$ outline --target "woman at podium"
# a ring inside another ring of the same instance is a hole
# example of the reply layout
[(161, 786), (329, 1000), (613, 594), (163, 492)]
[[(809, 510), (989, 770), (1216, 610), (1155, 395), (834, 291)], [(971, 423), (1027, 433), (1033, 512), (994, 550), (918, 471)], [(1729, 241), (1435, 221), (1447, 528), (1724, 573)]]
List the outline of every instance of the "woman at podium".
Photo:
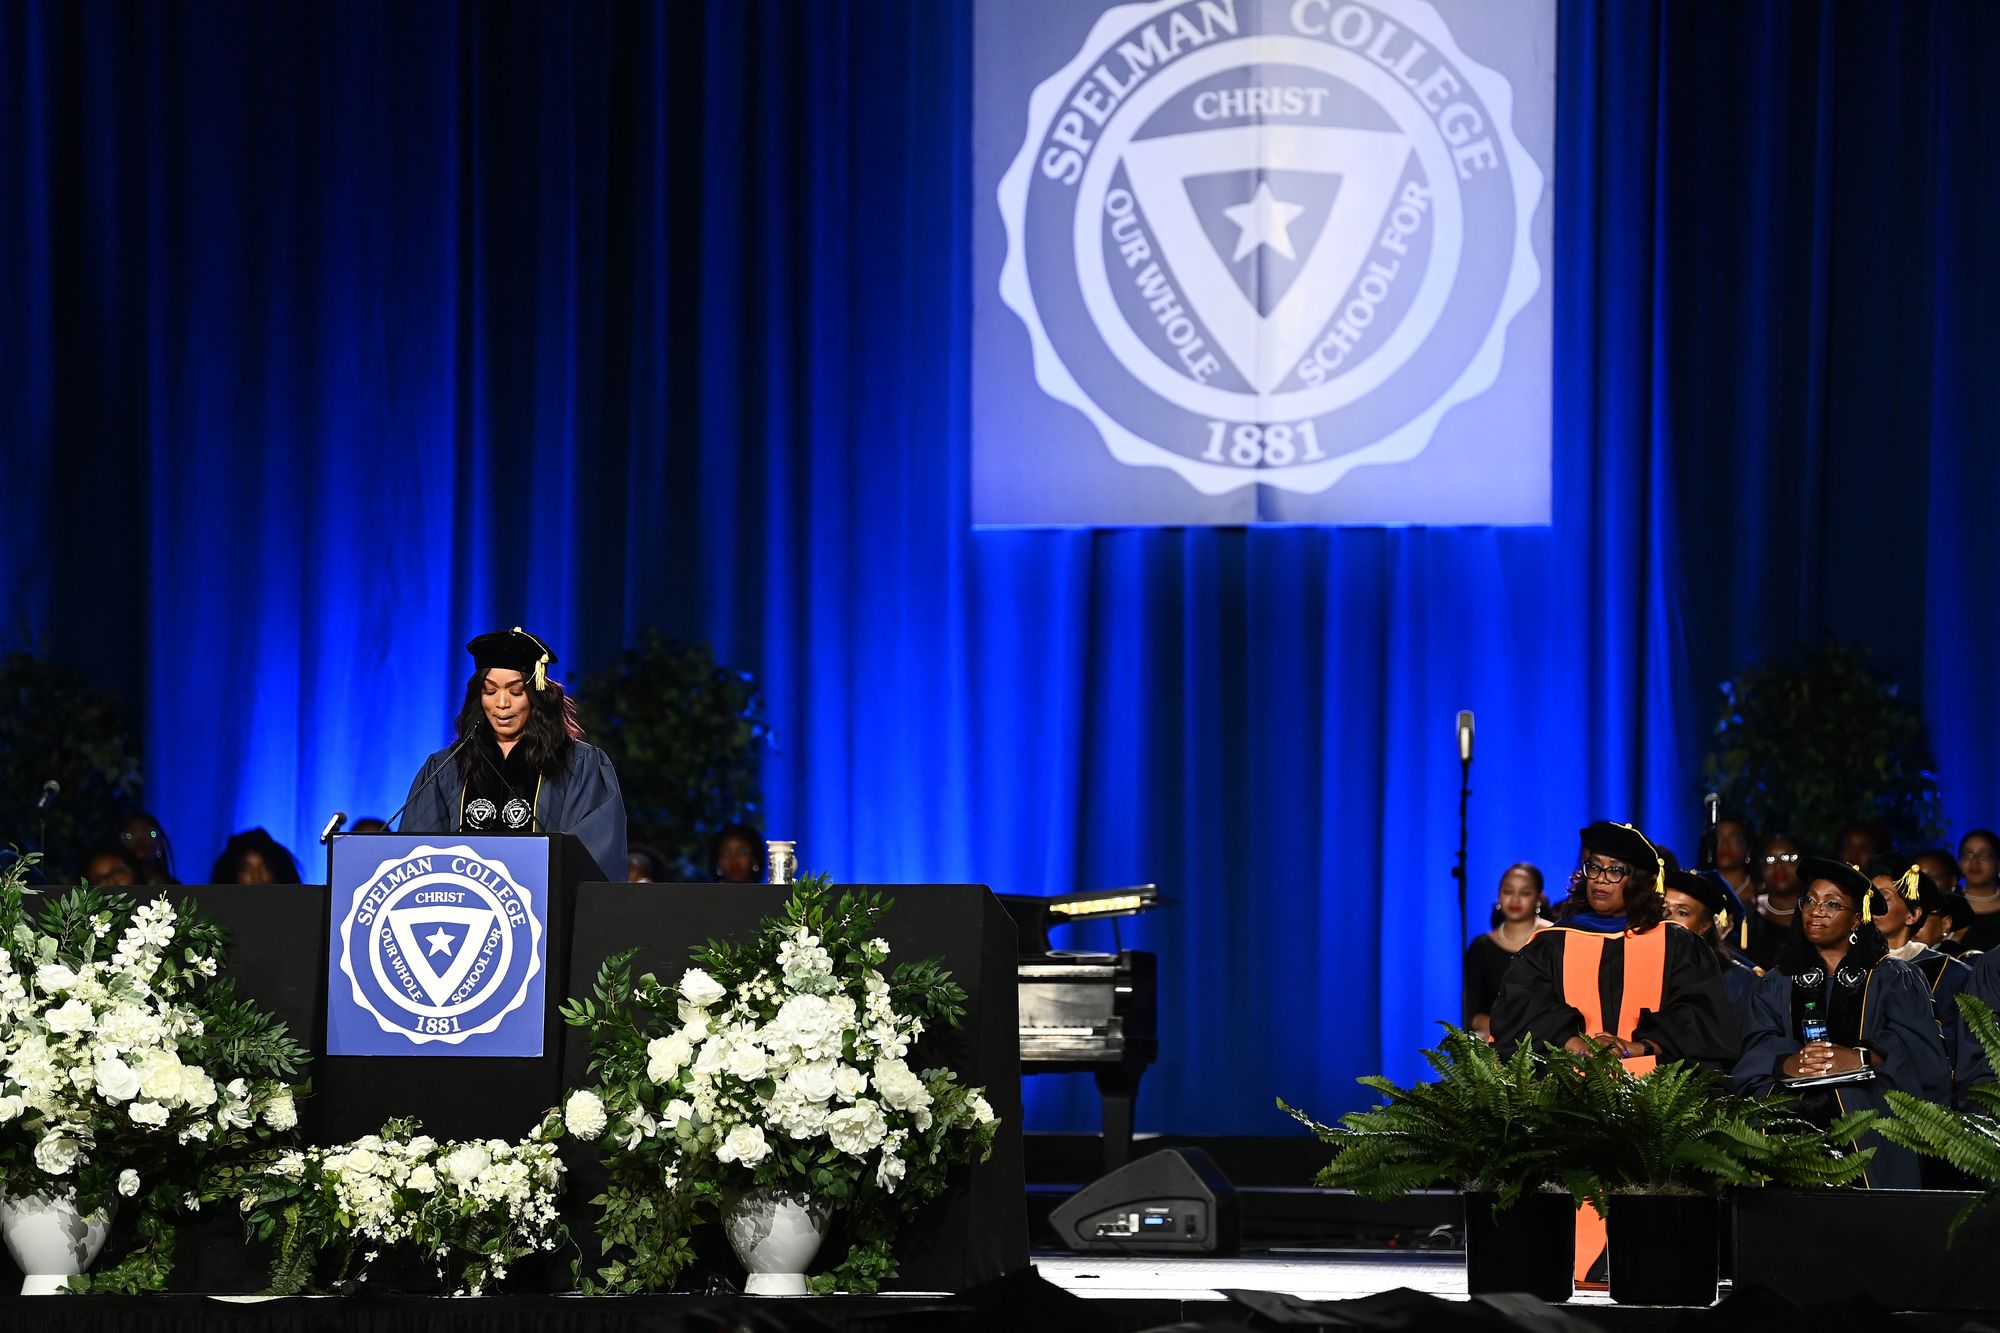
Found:
[(626, 814), (614, 768), (603, 751), (583, 740), (573, 703), (546, 670), (558, 659), (540, 639), (518, 628), (479, 635), (466, 646), (475, 663), (455, 725), (457, 744), (430, 756), (414, 779), (401, 828), (407, 832), (515, 832), (574, 833), (606, 875), (622, 874), (626, 865)]

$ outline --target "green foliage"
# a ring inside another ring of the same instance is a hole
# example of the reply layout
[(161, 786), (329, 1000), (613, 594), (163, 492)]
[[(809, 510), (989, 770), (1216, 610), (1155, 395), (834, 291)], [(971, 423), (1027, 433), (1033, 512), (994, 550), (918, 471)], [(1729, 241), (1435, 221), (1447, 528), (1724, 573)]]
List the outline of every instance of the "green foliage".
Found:
[[(1965, 1113), (1891, 1089), (1885, 1096), (1895, 1116), (1874, 1126), (1884, 1139), (1919, 1153), (1941, 1159), (1987, 1187), (1955, 1217), (1947, 1236), (1954, 1241), (1961, 1226), (1975, 1212), (2000, 1197), (2000, 1128), (1995, 1118), (2000, 1115), (2000, 1085), (1988, 1081), (1970, 1085), (1961, 1091), (1975, 1110)], [(2000, 1068), (2000, 1025), (1991, 1009), (1975, 996), (1960, 995), (1957, 1002), (1966, 1028), (1984, 1049), (1990, 1068)]]
[(1467, 1191), (1498, 1194), (1500, 1207), (1511, 1206), (1521, 1194), (1555, 1182), (1561, 1168), (1548, 1128), (1559, 1086), (1545, 1075), (1545, 1061), (1524, 1043), (1506, 1061), (1481, 1037), (1446, 1023), (1446, 1036), (1437, 1048), (1423, 1053), (1438, 1079), (1403, 1088), (1378, 1075), (1358, 1080), (1387, 1098), (1387, 1105), (1343, 1116), (1338, 1126), (1322, 1125), (1280, 1100), (1277, 1104), (1334, 1149), (1333, 1159), (1315, 1178), (1321, 1187), (1350, 1189), (1369, 1199), (1382, 1199), (1433, 1186), (1454, 1185)]
[(1582, 1056), (1553, 1047), (1538, 1055), (1524, 1042), (1506, 1059), (1477, 1035), (1447, 1025), (1445, 1039), (1424, 1056), (1438, 1078), (1404, 1088), (1376, 1075), (1358, 1080), (1385, 1097), (1385, 1105), (1343, 1116), (1337, 1126), (1322, 1125), (1280, 1100), (1279, 1107), (1306, 1125), (1335, 1152), (1315, 1183), (1381, 1199), (1440, 1185), (1499, 1195), (1498, 1207), (1510, 1207), (1523, 1193), (1561, 1185), (1602, 1207), (1610, 1194), (1622, 1192), (1709, 1194), (1727, 1185), (1840, 1186), (1858, 1180), (1873, 1152), (1843, 1149), (1874, 1117), (1870, 1111), (1844, 1117), (1825, 1134), (1795, 1116), (1783, 1099), (1738, 1098), (1725, 1092), (1721, 1076), (1703, 1067), (1672, 1062), (1636, 1078), (1609, 1049)]
[(1712, 1195), (1729, 1186), (1836, 1187), (1859, 1181), (1873, 1151), (1842, 1149), (1874, 1119), (1871, 1111), (1843, 1117), (1827, 1134), (1795, 1116), (1786, 1097), (1744, 1098), (1727, 1093), (1722, 1075), (1704, 1066), (1679, 1062), (1660, 1064), (1645, 1076), (1634, 1076), (1609, 1048), (1581, 1055), (1552, 1047), (1547, 1055), (1550, 1079), (1558, 1085), (1548, 1132), (1563, 1164), (1560, 1174), (1574, 1195), (1605, 1209), (1614, 1193)]
[(117, 701), (65, 666), (21, 649), (0, 656), (0, 844), (34, 845), (43, 820), (32, 809), (44, 781), (53, 778), (61, 784), (62, 796), (46, 813), (47, 852), (51, 866), (77, 868), (92, 844), (115, 835), (117, 822), (137, 806), (141, 786), (140, 763), (132, 730)]
[(605, 750), (618, 772), (625, 799), (631, 840), (660, 849), (680, 879), (706, 880), (710, 842), (716, 832), (733, 821), (754, 821), (758, 808), (761, 752), (766, 736), (754, 680), (748, 673), (718, 665), (708, 645), (674, 642), (649, 629), (610, 669), (586, 679), (577, 692), (578, 713), (590, 740)]
[(1896, 845), (1920, 845), (1940, 839), (1942, 813), (1930, 741), (1921, 715), (1877, 669), (1864, 648), (1835, 643), (1816, 647), (1793, 659), (1761, 664), (1724, 683), (1713, 748), (1704, 761), (1705, 780), (1729, 808), (1742, 811), (1759, 830), (1790, 828), (1829, 854), (1839, 827), (1851, 818), (1875, 819), (1887, 826)]

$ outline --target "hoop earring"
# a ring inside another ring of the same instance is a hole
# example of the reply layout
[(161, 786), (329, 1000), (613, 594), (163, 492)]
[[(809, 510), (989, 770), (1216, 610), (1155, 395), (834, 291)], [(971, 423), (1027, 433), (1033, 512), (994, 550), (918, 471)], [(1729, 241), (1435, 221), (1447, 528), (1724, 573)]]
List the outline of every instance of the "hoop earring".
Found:
[(1848, 940), (1849, 946), (1858, 945), (1858, 930), (1857, 932), (1851, 933)]

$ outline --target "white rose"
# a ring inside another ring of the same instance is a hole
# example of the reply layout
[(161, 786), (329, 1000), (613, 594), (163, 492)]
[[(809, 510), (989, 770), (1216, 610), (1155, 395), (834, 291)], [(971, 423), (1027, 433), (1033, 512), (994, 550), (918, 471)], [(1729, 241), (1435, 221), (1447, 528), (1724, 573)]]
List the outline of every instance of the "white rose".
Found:
[(137, 1171), (129, 1168), (121, 1171), (117, 1184), (118, 1193), (123, 1197), (128, 1198), (134, 1197), (138, 1192), (141, 1181)]
[(835, 1076), (831, 1062), (822, 1061), (798, 1066), (791, 1070), (787, 1076), (787, 1083), (802, 1099), (813, 1102), (826, 1102), (834, 1096), (836, 1088)]
[(24, 1098), (18, 1095), (0, 1096), (0, 1123), (5, 1123), (23, 1115), (26, 1109), (26, 1103)]
[(883, 1059), (874, 1065), (874, 1084), (883, 1101), (897, 1110), (913, 1111), (928, 1107), (932, 1100), (928, 1091), (920, 1079), (899, 1059)]
[(726, 1065), (729, 1057), (731, 1044), (726, 1037), (719, 1034), (707, 1039), (697, 1048), (690, 1072), (698, 1076), (708, 1076), (722, 1071)]
[(189, 1082), (188, 1072), (175, 1054), (162, 1051), (149, 1052), (137, 1070), (142, 1084), (141, 1090), (146, 1097), (164, 1103), (176, 1103), (184, 1100)]
[(843, 1064), (836, 1068), (832, 1076), (836, 1092), (843, 1100), (851, 1102), (860, 1097), (867, 1087), (867, 1079), (859, 1070), (851, 1066)]
[(712, 1032), (711, 1016), (708, 1011), (683, 1000), (678, 1003), (677, 1012), (680, 1025), (679, 1034), (685, 1036), (691, 1044), (700, 1041)]
[(751, 1125), (738, 1125), (731, 1130), (716, 1154), (718, 1162), (738, 1162), (746, 1166), (754, 1166), (768, 1155), (769, 1148), (761, 1128)]
[(687, 1036), (677, 1032), (669, 1036), (657, 1038), (648, 1043), (648, 1077), (658, 1084), (670, 1083), (692, 1057), (692, 1043)]
[(196, 1110), (204, 1110), (213, 1105), (217, 1098), (217, 1089), (213, 1080), (198, 1068), (183, 1066), (182, 1099), (186, 1105)]
[(476, 1144), (467, 1144), (460, 1147), (444, 1158), (438, 1165), (445, 1177), (461, 1185), (470, 1184), (491, 1162), (483, 1146)]
[(139, 1101), (132, 1103), (128, 1114), (134, 1123), (144, 1126), (164, 1126), (170, 1117), (167, 1108), (159, 1103), (150, 1101)]
[(79, 1145), (75, 1139), (65, 1135), (49, 1135), (42, 1138), (36, 1145), (33, 1156), (38, 1168), (50, 1175), (62, 1175), (68, 1173), (77, 1163), (81, 1154)]
[(988, 1101), (980, 1094), (974, 1093), (967, 1100), (967, 1105), (975, 1122), (982, 1124), (994, 1122), (995, 1115)]
[(282, 1089), (266, 1104), (263, 1113), (266, 1124), (274, 1130), (287, 1131), (297, 1126), (298, 1118), (294, 1098), (290, 1089)]
[(827, 1117), (826, 1132), (833, 1145), (842, 1152), (857, 1157), (864, 1156), (881, 1144), (888, 1128), (879, 1105), (863, 1098), (852, 1106), (834, 1112)]
[(679, 984), (680, 994), (691, 1004), (704, 1009), (726, 997), (727, 990), (703, 969), (690, 968), (684, 974)]
[(58, 964), (43, 964), (36, 969), (35, 982), (37, 989), (45, 994), (53, 994), (68, 991), (76, 984), (77, 975), (71, 968)]
[(687, 1100), (677, 1098), (669, 1102), (662, 1110), (662, 1120), (670, 1130), (678, 1131), (683, 1125), (692, 1121), (695, 1115), (694, 1108)]
[(50, 1033), (71, 1034), (88, 1031), (95, 1023), (95, 1016), (89, 1005), (78, 999), (72, 999), (46, 1015), (44, 1022)]
[(422, 1193), (433, 1193), (438, 1188), (439, 1182), (437, 1174), (429, 1164), (420, 1164), (409, 1174), (408, 1183), (410, 1188)]
[(596, 1094), (587, 1090), (578, 1090), (570, 1095), (564, 1106), (564, 1122), (570, 1133), (584, 1141), (594, 1140), (603, 1131), (609, 1119), (603, 1103)]
[(118, 1102), (128, 1101), (138, 1095), (141, 1085), (140, 1075), (121, 1059), (114, 1056), (99, 1059), (96, 1063), (94, 1073), (97, 1092), (108, 1101)]
[(297, 1151), (287, 1151), (280, 1156), (271, 1168), (272, 1173), (286, 1178), (297, 1179), (303, 1176), (305, 1167), (305, 1156)]
[(764, 1051), (754, 1044), (746, 1043), (735, 1046), (730, 1052), (725, 1068), (729, 1074), (747, 1083), (753, 1083), (761, 1079), (767, 1071), (768, 1060)]

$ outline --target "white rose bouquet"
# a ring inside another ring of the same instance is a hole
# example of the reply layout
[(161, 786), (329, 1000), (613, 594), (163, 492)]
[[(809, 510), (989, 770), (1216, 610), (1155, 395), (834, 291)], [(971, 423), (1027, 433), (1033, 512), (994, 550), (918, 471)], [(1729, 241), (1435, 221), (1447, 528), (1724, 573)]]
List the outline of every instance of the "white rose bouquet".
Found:
[(576, 1091), (543, 1129), (597, 1142), (611, 1182), (599, 1199), (605, 1264), (585, 1290), (624, 1292), (668, 1290), (692, 1257), (690, 1234), (701, 1216), (719, 1208), (725, 1188), (774, 1186), (803, 1191), (832, 1206), (851, 1243), (835, 1270), (811, 1279), (815, 1291), (873, 1292), (893, 1273), (896, 1227), (946, 1188), (951, 1172), (987, 1156), (998, 1126), (981, 1090), (964, 1086), (948, 1068), (912, 1069), (909, 1058), (928, 1026), (959, 1025), (967, 996), (934, 958), (883, 971), (890, 949), (876, 931), (890, 904), (875, 895), (833, 894), (828, 876), (801, 878), (781, 918), (769, 919), (747, 944), (711, 942), (694, 953), (694, 965), (672, 981), (630, 976), (630, 951), (604, 961), (591, 999), (567, 1004), (563, 1017), (589, 1034), (596, 1087)]
[(218, 1164), (245, 1157), (296, 1127), (295, 1089), (289, 1082), (307, 1056), (283, 1025), (217, 979), (225, 964), (221, 928), (161, 899), (143, 901), (81, 887), (30, 906), (24, 887), (28, 857), (0, 876), (0, 1188), (9, 1194), (69, 1197), (86, 1213), (111, 1202), (139, 1209), (138, 1246), (112, 1269), (70, 1280), (71, 1290), (138, 1290), (162, 1286), (172, 1263), (174, 1232), (166, 1219), (184, 1206), (198, 1206), (204, 1175)]
[(367, 1280), (372, 1266), (388, 1251), (416, 1257), (459, 1295), (484, 1295), (508, 1277), (510, 1268), (532, 1254), (553, 1250), (569, 1240), (556, 1205), (565, 1174), (554, 1144), (536, 1135), (516, 1144), (500, 1140), (441, 1142), (421, 1133), (418, 1122), (403, 1118), (348, 1144), (285, 1153), (242, 1178), (240, 1202), (251, 1237), (275, 1242), (270, 1294), (291, 1295)]

